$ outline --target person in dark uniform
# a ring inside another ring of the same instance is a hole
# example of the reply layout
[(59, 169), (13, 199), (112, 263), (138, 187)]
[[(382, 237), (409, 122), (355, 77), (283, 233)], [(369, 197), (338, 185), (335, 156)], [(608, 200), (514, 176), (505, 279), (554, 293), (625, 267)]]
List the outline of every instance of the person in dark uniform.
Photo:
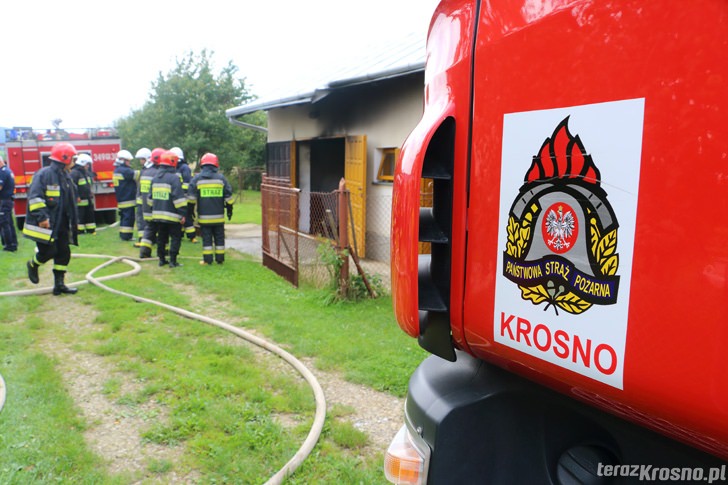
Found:
[[(189, 184), (192, 178), (191, 170), (184, 157), (184, 152), (178, 147), (174, 147), (169, 150), (176, 154), (179, 159), (176, 170), (180, 176), (182, 183), (182, 187), (186, 195), (188, 190)], [(186, 237), (191, 243), (197, 243), (195, 226), (193, 224), (193, 214), (188, 212), (188, 213), (185, 219), (184, 229), (184, 233)]]
[(136, 181), (137, 177), (133, 169), (129, 165), (133, 158), (130, 152), (126, 150), (122, 150), (117, 153), (117, 158), (115, 163), (116, 167), (113, 174), (113, 181), (120, 218), (119, 233), (122, 240), (127, 241), (131, 241), (133, 237), (135, 218), (136, 196)]
[(143, 236), (140, 242), (140, 258), (150, 258), (152, 255), (152, 249), (157, 241), (157, 225), (152, 219), (152, 205), (149, 196), (152, 181), (154, 177), (158, 172), (162, 154), (166, 151), (164, 148), (156, 148), (151, 151), (150, 160), (150, 167), (145, 164), (145, 168), (142, 170), (139, 182), (141, 189), (141, 197), (144, 222), (144, 231)]
[(212, 264), (213, 257), (218, 264), (224, 263), (225, 249), (224, 217), (226, 213), (228, 220), (232, 217), (233, 209), (233, 192), (231, 186), (224, 176), (218, 172), (219, 166), (218, 157), (212, 153), (206, 153), (200, 160), (202, 171), (194, 177), (190, 183), (187, 197), (189, 208), (188, 213), (192, 212), (196, 203), (199, 224), (202, 235), (203, 251), (203, 259), (199, 264), (206, 265)]
[(2, 156), (0, 156), (0, 237), (1, 237), (4, 251), (13, 252), (17, 251), (18, 240), (13, 220), (14, 196), (15, 182), (13, 173), (6, 164)]
[(152, 167), (153, 165), (151, 161), (151, 150), (145, 147), (143, 147), (136, 152), (135, 157), (143, 167), (137, 173), (138, 177), (137, 184), (136, 207), (135, 212), (135, 220), (137, 227), (137, 235), (138, 239), (134, 246), (135, 247), (141, 247), (141, 243), (145, 229), (146, 222), (144, 218), (143, 205), (144, 203), (142, 194), (146, 195), (148, 191), (148, 186), (142, 188), (142, 177), (145, 170)]
[(76, 186), (78, 214), (78, 230), (80, 234), (86, 233), (96, 235), (95, 210), (95, 206), (93, 194), (93, 184), (92, 157), (84, 152), (78, 155), (75, 163), (71, 170), (71, 178)]
[(34, 284), (39, 284), (38, 267), (53, 259), (54, 288), (53, 295), (72, 294), (77, 293), (77, 288), (67, 287), (64, 282), (65, 275), (71, 256), (70, 245), (78, 245), (77, 193), (69, 172), (77, 154), (75, 147), (68, 142), (59, 142), (51, 148), (50, 165), (42, 168), (34, 174), (29, 191), (25, 223), (23, 229), (24, 236), (36, 242), (37, 252), (33, 258), (26, 263), (29, 280)]
[[(170, 151), (166, 151), (162, 154), (158, 173), (153, 177), (148, 197), (148, 202), (152, 208), (152, 220), (157, 227), (157, 253), (159, 260), (159, 267), (167, 264), (171, 267), (181, 266), (177, 259), (181, 247), (182, 231), (187, 211), (187, 202), (179, 175), (174, 171), (178, 160), (177, 155)], [(166, 247), (168, 242), (170, 243), (169, 252), (170, 260), (166, 259), (167, 254)]]

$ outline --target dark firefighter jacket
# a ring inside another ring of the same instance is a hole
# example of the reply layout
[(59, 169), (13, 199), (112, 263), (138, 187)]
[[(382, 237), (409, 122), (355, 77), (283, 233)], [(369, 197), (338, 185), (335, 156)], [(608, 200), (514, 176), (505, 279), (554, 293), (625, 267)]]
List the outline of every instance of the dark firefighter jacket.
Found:
[(160, 165), (159, 170), (152, 180), (148, 196), (148, 200), (147, 204), (152, 206), (152, 220), (156, 222), (176, 223), (180, 223), (182, 217), (186, 215), (187, 211), (186, 206), (187, 202), (179, 175), (174, 170), (174, 168)]
[(159, 172), (159, 166), (155, 165), (154, 166), (144, 169), (141, 172), (139, 180), (139, 189), (137, 197), (137, 204), (142, 205), (143, 217), (145, 221), (152, 221), (152, 208), (151, 204), (148, 204), (148, 196), (153, 178)]
[(185, 161), (181, 160), (178, 163), (176, 170), (180, 177), (182, 181), (182, 187), (186, 194), (187, 193), (188, 187), (192, 177), (190, 167)]
[(136, 203), (136, 194), (135, 171), (129, 167), (123, 164), (116, 167), (113, 174), (113, 182), (116, 194), (117, 202), (119, 209), (123, 209), (135, 207)]
[(74, 166), (71, 171), (71, 178), (76, 186), (77, 194), (77, 198), (80, 199), (77, 206), (87, 206), (93, 197), (92, 189), (93, 185), (92, 177), (83, 166)]
[(208, 166), (204, 166), (201, 172), (194, 177), (190, 183), (187, 195), (187, 202), (192, 205), (197, 204), (198, 222), (201, 225), (212, 224), (223, 224), (224, 220), (225, 206), (233, 206), (232, 188), (224, 176), (218, 172), (217, 168)]
[[(75, 186), (70, 176), (65, 170), (65, 166), (59, 162), (51, 161), (50, 165), (41, 169), (34, 174), (28, 194), (28, 199), (25, 223), (23, 229), (23, 233), (27, 238), (44, 243), (52, 243), (57, 237), (60, 223), (64, 218), (68, 226), (69, 244), (78, 245), (77, 236), (78, 224), (76, 204), (77, 196)], [(50, 221), (50, 229), (41, 228), (38, 224), (46, 219)]]

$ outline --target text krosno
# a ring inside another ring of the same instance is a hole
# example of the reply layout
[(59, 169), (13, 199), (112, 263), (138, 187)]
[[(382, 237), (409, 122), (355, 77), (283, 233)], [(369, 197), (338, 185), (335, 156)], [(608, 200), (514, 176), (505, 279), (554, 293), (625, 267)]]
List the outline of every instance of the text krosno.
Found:
[(679, 482), (694, 481), (703, 481), (709, 483), (726, 481), (726, 464), (719, 467), (710, 467), (707, 471), (703, 468), (677, 467), (655, 467), (651, 465), (605, 465), (599, 462), (597, 472), (597, 476), (610, 477), (634, 477), (641, 481), (675, 481)]

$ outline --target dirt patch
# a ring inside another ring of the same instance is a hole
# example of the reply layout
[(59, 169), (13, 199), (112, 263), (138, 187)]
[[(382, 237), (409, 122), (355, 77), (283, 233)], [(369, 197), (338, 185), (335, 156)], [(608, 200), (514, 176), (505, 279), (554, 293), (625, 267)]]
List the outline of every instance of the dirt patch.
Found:
[[(110, 382), (118, 383), (118, 388), (112, 393), (116, 396), (134, 396), (141, 390), (141, 385), (133, 380), (129, 375), (119, 372), (100, 356), (75, 350), (72, 344), (60, 338), (54, 339), (49, 338), (39, 343), (40, 349), (56, 360), (66, 388), (81, 412), (88, 426), (84, 436), (91, 449), (106, 461), (109, 472), (115, 474), (127, 473), (140, 482), (154, 476), (147, 470), (153, 462), (178, 462), (183, 452), (182, 447), (168, 447), (144, 441), (142, 435), (152, 420), (156, 422), (167, 420), (167, 409), (158, 403), (152, 402), (130, 405), (119, 404), (104, 391)], [(43, 319), (51, 319), (64, 327), (69, 335), (94, 331), (92, 323), (96, 315), (90, 307), (78, 303), (73, 298), (53, 298), (53, 310), (36, 315)], [(176, 483), (195, 483), (197, 476), (180, 476), (173, 470), (165, 475), (165, 481), (170, 480)]]

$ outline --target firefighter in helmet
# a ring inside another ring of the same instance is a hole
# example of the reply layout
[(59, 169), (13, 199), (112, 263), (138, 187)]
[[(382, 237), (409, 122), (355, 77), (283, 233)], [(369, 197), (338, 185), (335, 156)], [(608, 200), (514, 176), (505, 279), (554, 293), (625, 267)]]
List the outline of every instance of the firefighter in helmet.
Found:
[(188, 213), (192, 213), (196, 204), (203, 245), (203, 259), (199, 264), (210, 265), (214, 259), (219, 264), (224, 263), (225, 248), (224, 217), (226, 212), (228, 220), (232, 217), (233, 209), (233, 189), (224, 176), (218, 172), (219, 166), (218, 157), (212, 153), (207, 153), (200, 159), (201, 172), (194, 177), (190, 183), (187, 197), (189, 208)]
[(65, 286), (64, 279), (71, 256), (70, 244), (78, 246), (77, 233), (78, 229), (76, 188), (69, 173), (77, 154), (75, 147), (68, 142), (59, 142), (52, 147), (50, 157), (50, 165), (40, 169), (34, 174), (28, 194), (26, 217), (23, 233), (27, 238), (36, 241), (37, 251), (33, 258), (26, 263), (29, 280), (34, 284), (39, 284), (38, 267), (53, 259), (54, 288), (53, 295), (72, 294), (77, 293), (77, 288)]
[(144, 229), (143, 236), (140, 242), (140, 258), (148, 258), (152, 256), (152, 249), (157, 240), (157, 229), (156, 224), (152, 219), (152, 208), (151, 201), (148, 196), (153, 178), (158, 173), (162, 155), (166, 150), (163, 148), (156, 148), (151, 151), (150, 157), (144, 165), (140, 178), (141, 197), (144, 223)]
[(135, 220), (136, 192), (136, 176), (135, 172), (129, 165), (133, 158), (130, 152), (126, 150), (122, 150), (117, 153), (116, 166), (113, 175), (113, 181), (120, 218), (120, 238), (125, 241), (129, 241), (133, 239), (133, 233)]
[[(179, 159), (176, 170), (182, 181), (183, 190), (184, 190), (186, 194), (192, 177), (191, 170), (184, 157), (184, 152), (178, 147), (174, 147), (169, 150), (177, 155)], [(195, 243), (197, 242), (195, 228), (193, 224), (193, 214), (188, 213), (185, 220), (184, 229), (185, 235), (190, 242)]]
[[(187, 211), (187, 202), (180, 178), (175, 171), (178, 160), (177, 155), (171, 151), (165, 151), (161, 156), (159, 170), (152, 180), (148, 196), (148, 204), (151, 204), (152, 212), (152, 219), (157, 229), (157, 255), (159, 259), (159, 267), (168, 264), (172, 267), (181, 266), (177, 259), (181, 247), (182, 231)], [(166, 258), (168, 241), (170, 243), (169, 252), (169, 262)]]
[(85, 233), (96, 234), (95, 211), (95, 207), (92, 189), (93, 185), (92, 158), (86, 153), (82, 153), (78, 155), (75, 163), (71, 170), (71, 178), (76, 186), (77, 196), (78, 218), (78, 230), (81, 234)]
[(135, 247), (141, 247), (141, 243), (145, 228), (145, 221), (143, 211), (143, 202), (142, 194), (146, 193), (142, 186), (142, 182), (141, 182), (144, 171), (148, 168), (152, 167), (151, 156), (151, 150), (145, 147), (137, 150), (135, 157), (140, 163), (142, 168), (138, 171), (136, 171), (137, 179), (136, 204), (135, 213), (135, 220), (137, 227), (137, 233), (138, 239), (134, 246)]

